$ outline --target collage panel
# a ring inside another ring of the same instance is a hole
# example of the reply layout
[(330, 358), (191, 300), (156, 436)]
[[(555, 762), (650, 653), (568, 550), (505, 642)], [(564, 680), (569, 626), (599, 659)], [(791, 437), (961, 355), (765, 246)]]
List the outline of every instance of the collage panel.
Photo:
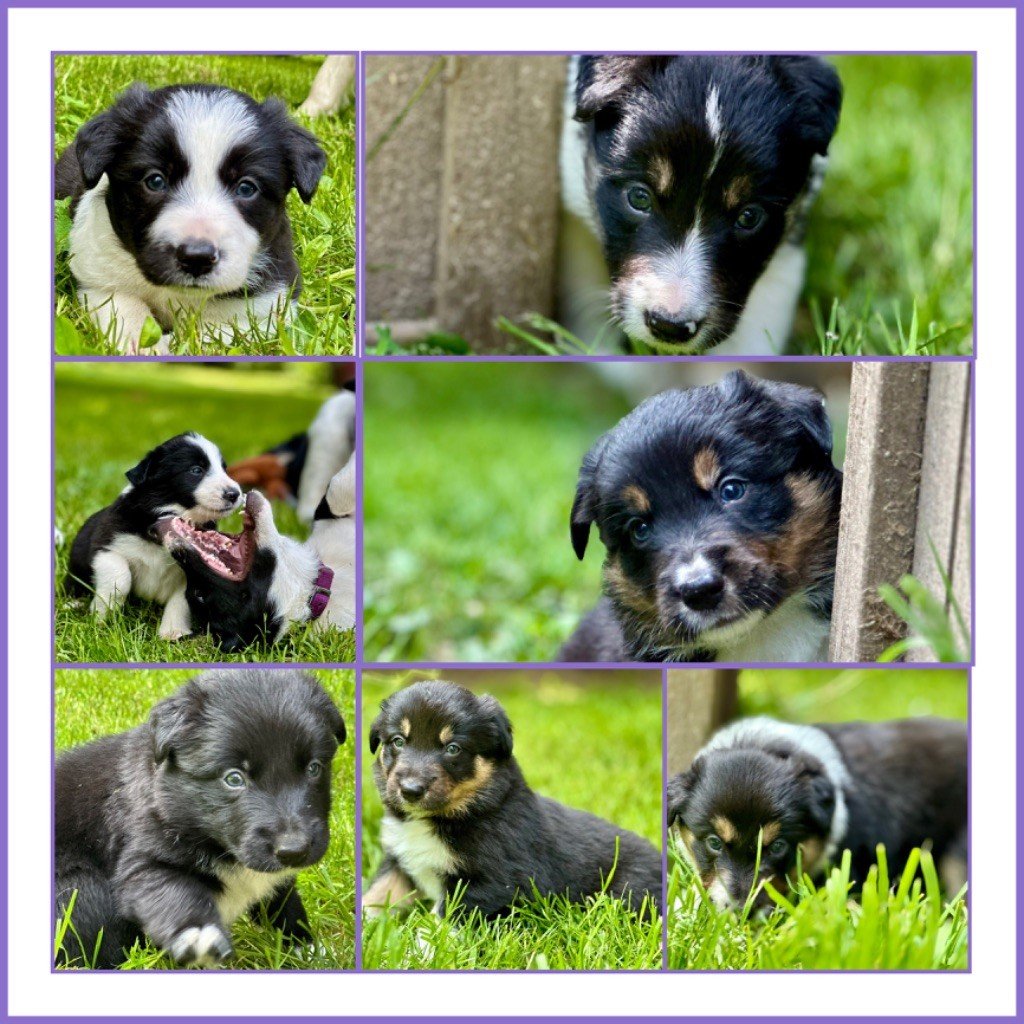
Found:
[(55, 199), (54, 344), (58, 355), (352, 355), (355, 351), (355, 164), (354, 55), (130, 54), (54, 54)]
[(973, 56), (969, 53), (736, 54), (451, 54), (369, 54), (366, 58), (366, 314), (368, 355), (590, 355), (597, 354), (970, 356), (973, 343)]
[(668, 966), (670, 970), (755, 970), (964, 971), (968, 969), (968, 739), (969, 677), (964, 670), (912, 669), (850, 670), (669, 669), (667, 673), (669, 883)]
[(55, 659), (62, 663), (164, 663), (268, 660), (350, 664), (354, 659), (356, 551), (355, 365), (350, 362), (296, 363), (236, 362), (61, 362), (55, 368)]
[(364, 647), (370, 661), (841, 663), (906, 660), (968, 662), (970, 647), (970, 371), (965, 365), (841, 361), (767, 363), (677, 362), (373, 363), (366, 365)]
[(373, 970), (657, 970), (662, 968), (662, 673), (647, 671), (479, 671), (430, 669), (362, 674), (364, 756), (362, 786), (363, 968)]
[(58, 970), (146, 970), (213, 966), (238, 970), (346, 970), (354, 968), (355, 868), (354, 671), (239, 667), (204, 671), (63, 669), (55, 672), (55, 751), (54, 962)]

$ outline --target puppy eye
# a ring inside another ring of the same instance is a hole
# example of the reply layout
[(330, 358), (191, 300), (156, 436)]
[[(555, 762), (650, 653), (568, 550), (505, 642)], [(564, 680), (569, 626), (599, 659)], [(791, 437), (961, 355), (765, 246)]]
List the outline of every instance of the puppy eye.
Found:
[(633, 543), (637, 546), (642, 546), (649, 539), (651, 530), (650, 524), (639, 518), (632, 518), (627, 524), (627, 531)]
[(461, 753), (462, 748), (456, 743), (448, 743), (445, 748), (445, 753), (450, 756), (454, 757)]
[(254, 181), (248, 179), (243, 179), (236, 184), (234, 192), (239, 198), (250, 198), (257, 194), (258, 188)]
[(719, 492), (721, 500), (728, 503), (737, 501), (744, 496), (747, 488), (747, 484), (741, 480), (730, 479), (723, 482), (720, 486)]
[(193, 476), (202, 476), (205, 472), (202, 466), (192, 466), (189, 471)]
[(706, 846), (709, 851), (716, 854), (721, 852), (723, 848), (723, 841), (716, 835), (713, 834), (706, 837), (704, 841)]
[(629, 186), (626, 190), (625, 194), (627, 202), (632, 209), (638, 212), (645, 213), (650, 211), (653, 205), (653, 197), (651, 192), (647, 187), (637, 184)]
[(405, 744), (405, 738), (400, 735), (396, 735), (391, 738), (390, 742), (393, 748), (398, 749), (402, 749)]
[(317, 760), (313, 760), (307, 765), (306, 770), (307, 775), (312, 778), (317, 778), (321, 775), (323, 768), (322, 764)]
[(773, 841), (768, 847), (768, 851), (772, 856), (779, 857), (783, 856), (789, 850), (789, 845), (786, 840), (781, 838)]
[(167, 180), (161, 173), (153, 173), (144, 178), (144, 185), (149, 191), (156, 192), (164, 192), (167, 188)]
[(749, 234), (754, 232), (762, 226), (767, 217), (766, 211), (761, 207), (755, 204), (744, 207), (740, 212), (735, 222), (736, 228), (742, 232)]
[(225, 786), (230, 789), (242, 789), (246, 787), (246, 780), (244, 775), (241, 771), (232, 769), (223, 776), (222, 780)]

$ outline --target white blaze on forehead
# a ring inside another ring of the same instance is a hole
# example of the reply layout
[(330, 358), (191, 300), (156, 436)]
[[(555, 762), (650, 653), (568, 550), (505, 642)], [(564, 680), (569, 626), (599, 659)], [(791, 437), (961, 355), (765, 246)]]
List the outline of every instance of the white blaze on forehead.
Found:
[(201, 508), (217, 511), (221, 510), (225, 504), (224, 492), (230, 489), (237, 490), (240, 499), (241, 490), (223, 469), (223, 458), (218, 447), (202, 435), (195, 434), (189, 436), (190, 443), (201, 451), (209, 461), (209, 467), (194, 492), (196, 507), (195, 511)]
[(709, 88), (706, 99), (705, 114), (708, 129), (712, 138), (716, 143), (720, 141), (723, 131), (721, 110), (717, 85), (712, 84)]

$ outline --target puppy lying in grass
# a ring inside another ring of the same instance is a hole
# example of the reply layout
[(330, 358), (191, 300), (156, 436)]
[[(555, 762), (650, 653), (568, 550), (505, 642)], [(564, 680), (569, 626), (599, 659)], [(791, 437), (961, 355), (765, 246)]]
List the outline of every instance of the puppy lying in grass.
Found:
[(782, 893), (804, 873), (814, 876), (843, 851), (849, 850), (851, 880), (862, 883), (877, 858), (877, 846), (884, 846), (893, 877), (899, 874), (916, 848), (929, 846), (948, 893), (958, 893), (967, 879), (967, 730), (964, 722), (933, 718), (801, 726), (760, 716), (738, 721), (717, 732), (698, 754), (689, 770), (670, 780), (668, 788), (668, 825), (675, 828), (712, 901), (720, 908), (753, 906), (766, 910), (773, 905), (765, 883)]
[(384, 860), (363, 899), (363, 912), (371, 917), (421, 898), (429, 900), (440, 915), (457, 892), (460, 911), (478, 910), (486, 917), (498, 917), (533, 895), (564, 895), (577, 903), (603, 891), (623, 901), (632, 911), (652, 915), (661, 911), (662, 874), (661, 855), (648, 841), (591, 814), (562, 805), (531, 790), (513, 756), (512, 726), (502, 706), (492, 696), (477, 696), (452, 682), (419, 682), (385, 699), (369, 733), (374, 776), (385, 810), (381, 831)]
[(55, 867), (56, 926), (63, 939), (55, 959), (61, 966), (118, 967), (135, 942), (148, 939), (179, 964), (215, 965), (232, 955), (231, 924), (260, 906), (287, 937), (309, 940), (310, 932), (302, 902), (293, 885), (297, 871), (318, 862), (328, 849), (331, 761), (346, 732), (342, 716), (315, 678), (299, 671), (234, 670), (205, 672), (154, 707), (147, 722), (127, 732), (102, 738), (64, 753), (57, 759), (55, 779), (56, 858)]

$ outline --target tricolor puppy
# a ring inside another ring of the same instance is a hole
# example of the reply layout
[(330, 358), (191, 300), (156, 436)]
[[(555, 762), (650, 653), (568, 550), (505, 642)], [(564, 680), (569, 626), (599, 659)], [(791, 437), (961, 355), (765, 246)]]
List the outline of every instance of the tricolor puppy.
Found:
[(429, 899), (437, 913), (445, 913), (446, 899), (464, 885), (460, 907), (467, 912), (477, 908), (486, 916), (500, 916), (518, 900), (529, 900), (535, 890), (542, 895), (562, 894), (579, 903), (605, 889), (636, 912), (660, 913), (662, 880), (661, 855), (648, 841), (591, 814), (562, 805), (531, 791), (513, 755), (512, 725), (499, 703), (492, 696), (478, 696), (455, 684), (441, 681), (416, 683), (385, 699), (369, 733), (374, 776), (385, 810), (381, 827), (382, 863), (363, 900), (363, 911), (372, 916), (416, 898)]
[(965, 723), (935, 718), (799, 726), (762, 717), (740, 720), (717, 733), (697, 755), (691, 768), (670, 781), (668, 791), (668, 825), (676, 827), (710, 897), (719, 908), (744, 906), (749, 896), (759, 908), (773, 905), (763, 882), (784, 893), (799, 868), (812, 876), (849, 849), (854, 880), (862, 882), (877, 859), (876, 846), (885, 846), (891, 879), (899, 877), (913, 848), (929, 846), (949, 895), (957, 893), (967, 879), (967, 735)]
[[(805, 218), (822, 181), (829, 143), (838, 124), (842, 85), (833, 67), (815, 56), (598, 56), (575, 57), (570, 63), (568, 98), (562, 145), (563, 202), (569, 212), (590, 229), (590, 246), (600, 243), (610, 284), (611, 315), (629, 338), (661, 353), (694, 354), (719, 346), (722, 353), (755, 354), (776, 351), (787, 341), (803, 280), (806, 258), (802, 245)], [(588, 244), (586, 234), (576, 232), (569, 243), (583, 250)], [(584, 251), (572, 253), (576, 266), (588, 262)]]
[(270, 503), (256, 490), (246, 496), (242, 533), (236, 535), (196, 529), (183, 517), (167, 517), (154, 527), (167, 551), (184, 571), (186, 581), (185, 596), (196, 630), (207, 630), (227, 651), (239, 650), (260, 640), (271, 644), (281, 639), (293, 623), (315, 620), (318, 627), (353, 628), (355, 620), (355, 544), (356, 464), (354, 454), (330, 483), (315, 512), (310, 538), (304, 543), (278, 532)]
[(738, 370), (714, 386), (667, 391), (648, 399), (599, 439), (584, 458), (571, 514), (571, 539), (577, 557), (583, 558), (594, 523), (606, 548), (603, 597), (564, 646), (560, 661), (817, 661), (826, 659), (832, 603), (842, 474), (832, 464), (832, 431), (820, 394), (806, 387), (755, 379)]
[(64, 965), (118, 967), (134, 943), (147, 938), (180, 964), (213, 964), (231, 955), (231, 926), (239, 917), (262, 906), (285, 935), (308, 940), (310, 935), (302, 902), (293, 885), (297, 871), (320, 860), (328, 846), (332, 757), (346, 735), (342, 716), (320, 684), (306, 672), (246, 669), (203, 673), (154, 707), (147, 722), (125, 733), (105, 737), (61, 755), (56, 764), (56, 919), (61, 922), (72, 900), (71, 924), (56, 960)]
[[(121, 352), (136, 353), (144, 323), (149, 315), (170, 332), (179, 313), (197, 313), (204, 323), (246, 330), (250, 322), (266, 324), (298, 297), (301, 283), (285, 201), (293, 186), (306, 204), (311, 201), (327, 160), (315, 137), (292, 120), (280, 100), (261, 102), (222, 86), (182, 85), (151, 90), (137, 83), (121, 95), (114, 105), (85, 124), (57, 162), (56, 198), (72, 198), (71, 267), (81, 297), (102, 330), (110, 329)], [(169, 335), (159, 347), (166, 352)]]
[(178, 639), (191, 631), (184, 575), (154, 534), (154, 527), (163, 517), (176, 516), (197, 533), (212, 532), (216, 521), (236, 509), (242, 501), (242, 490), (227, 474), (219, 448), (203, 436), (191, 432), (175, 436), (148, 453), (144, 459), (126, 473), (129, 484), (111, 505), (88, 517), (72, 544), (65, 590), (72, 595), (91, 596), (91, 609), (101, 620), (111, 608), (120, 607), (130, 594), (164, 605), (159, 635), (165, 639)]

